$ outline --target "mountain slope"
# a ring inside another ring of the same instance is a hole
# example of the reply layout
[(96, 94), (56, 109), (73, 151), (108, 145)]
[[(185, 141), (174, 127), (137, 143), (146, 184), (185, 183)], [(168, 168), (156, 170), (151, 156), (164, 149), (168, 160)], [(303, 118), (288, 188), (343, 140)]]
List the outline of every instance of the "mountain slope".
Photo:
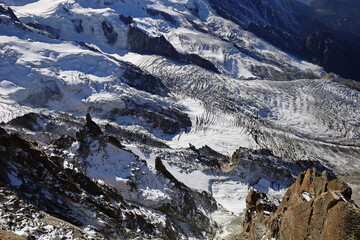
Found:
[[(86, 239), (98, 238), (120, 239), (153, 238), (176, 239), (226, 239), (240, 235), (246, 196), (251, 188), (265, 192), (277, 203), (299, 173), (313, 167), (353, 180), (355, 190), (360, 185), (357, 181), (360, 151), (359, 138), (359, 93), (356, 82), (325, 73), (323, 68), (293, 56), (251, 33), (247, 24), (257, 19), (263, 24), (279, 24), (290, 29), (298, 23), (293, 14), (293, 1), (276, 1), (276, 6), (265, 1), (260, 7), (251, 1), (229, 1), (219, 9), (220, 1), (125, 1), (41, 0), (37, 1), (1, 1), (0, 14), (0, 131), (1, 187), (6, 193), (5, 200), (9, 206), (14, 206), (8, 199), (18, 199), (23, 207), (53, 218), (55, 228), (63, 222), (66, 226), (58, 232), (63, 235), (66, 229), (74, 229), (70, 239), (79, 234)], [(34, 236), (41, 239), (51, 239), (53, 231), (40, 228), (47, 221), (27, 219), (25, 227), (5, 216), (0, 222), (3, 229), (25, 236)], [(232, 3), (248, 12), (242, 20), (226, 7), (236, 9)], [(322, 39), (316, 42), (314, 49), (323, 51)], [(32, 221), (39, 222), (39, 228), (28, 228)], [(18, 217), (25, 218), (27, 210)]]
[[(344, 77), (353, 79), (359, 81), (360, 77), (358, 70), (360, 68), (357, 60), (360, 55), (360, 50), (359, 46), (360, 40), (356, 31), (350, 31), (345, 27), (339, 27), (334, 19), (334, 15), (328, 15), (323, 11), (301, 3), (295, 0), (287, 1), (271, 1), (233, 0), (224, 2), (215, 0), (209, 1), (218, 14), (230, 20), (239, 24), (259, 37), (264, 39), (285, 51), (322, 66), (325, 70), (337, 73)], [(348, 17), (354, 16), (354, 20), (359, 18), (356, 5), (352, 10), (347, 10), (351, 3), (341, 3), (337, 3), (338, 9), (346, 9)], [(320, 42), (313, 41), (315, 34), (323, 36)], [(330, 8), (335, 5), (328, 3), (323, 9)], [(320, 45), (315, 52), (312, 45)], [(324, 44), (326, 49), (320, 49)], [(316, 6), (316, 0), (312, 4)], [(353, 25), (357, 24), (356, 20)], [(322, 5), (320, 1), (318, 5)]]
[(323, 21), (326, 21), (331, 24), (331, 26), (337, 29), (350, 32), (359, 35), (360, 25), (359, 21), (360, 11), (360, 3), (355, 0), (346, 1), (320, 0), (316, 0), (311, 2), (310, 6), (322, 17)]

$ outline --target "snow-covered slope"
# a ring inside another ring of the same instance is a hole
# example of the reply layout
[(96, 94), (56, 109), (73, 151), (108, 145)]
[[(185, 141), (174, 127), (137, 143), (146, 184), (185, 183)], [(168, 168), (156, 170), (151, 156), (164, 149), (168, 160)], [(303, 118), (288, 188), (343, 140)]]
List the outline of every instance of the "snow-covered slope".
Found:
[[(72, 193), (63, 194), (46, 187), (54, 196), (64, 198), (75, 213), (71, 217), (80, 228), (106, 237), (126, 239), (130, 237), (177, 239), (222, 239), (241, 234), (240, 223), (247, 193), (252, 188), (267, 192), (270, 197), (279, 199), (298, 173), (309, 167), (314, 167), (341, 175), (356, 175), (360, 169), (359, 91), (334, 79), (322, 79), (323, 69), (286, 53), (246, 31), (239, 25), (220, 16), (208, 1), (192, 0), (188, 1), (74, 0), (0, 1), (0, 121), (6, 133), (0, 132), (5, 146), (0, 145), (0, 151), (11, 152), (15, 158), (0, 160), (6, 167), (9, 181), (4, 181), (4, 186), (11, 186), (20, 197), (39, 207), (37, 200), (47, 194), (40, 194), (33, 200), (20, 191), (38, 177), (22, 175), (23, 162), (16, 162), (17, 150), (5, 144), (7, 139), (29, 142), (45, 162), (55, 162), (58, 170), (69, 175), (69, 181), (80, 181), (67, 172), (83, 174), (87, 180), (79, 183), (81, 200), (74, 200)], [(92, 195), (86, 185), (90, 181), (105, 193)], [(12, 228), (4, 222), (4, 229), (20, 232), (18, 225)], [(39, 142), (15, 137), (9, 133), (17, 133)], [(62, 174), (51, 177), (52, 184), (62, 179)], [(97, 214), (99, 203), (109, 207)], [(288, 5), (283, 1), (276, 1), (279, 6), (285, 5), (283, 11)], [(108, 233), (109, 226), (121, 230)], [(27, 154), (22, 154), (24, 161), (30, 161)], [(50, 214), (57, 213), (52, 209), (44, 209)], [(65, 215), (55, 215), (66, 221)], [(124, 223), (112, 222), (120, 218)], [(111, 225), (103, 224), (111, 219)], [(150, 224), (142, 228), (145, 221)]]

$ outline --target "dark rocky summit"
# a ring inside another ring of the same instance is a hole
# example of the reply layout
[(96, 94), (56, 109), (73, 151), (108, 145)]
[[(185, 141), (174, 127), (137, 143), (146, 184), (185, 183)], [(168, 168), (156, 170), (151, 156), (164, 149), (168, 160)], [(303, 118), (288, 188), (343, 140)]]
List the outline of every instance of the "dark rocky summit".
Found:
[(265, 235), (267, 238), (286, 239), (334, 239), (360, 239), (360, 210), (351, 199), (352, 192), (349, 186), (344, 182), (337, 179), (331, 179), (330, 175), (325, 171), (320, 174), (314, 169), (308, 169), (307, 171), (300, 174), (295, 182), (287, 191), (282, 199), (281, 203), (278, 207), (266, 200), (266, 196), (264, 193), (251, 191), (246, 199), (247, 203), (247, 207), (243, 224), (245, 232), (242, 239), (262, 239)]

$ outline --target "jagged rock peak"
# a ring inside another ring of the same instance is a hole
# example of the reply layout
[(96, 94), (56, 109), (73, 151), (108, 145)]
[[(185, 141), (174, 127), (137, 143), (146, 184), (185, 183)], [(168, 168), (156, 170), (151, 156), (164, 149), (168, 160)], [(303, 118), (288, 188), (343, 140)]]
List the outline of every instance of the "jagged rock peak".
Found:
[(87, 124), (88, 122), (92, 122), (92, 119), (90, 113), (87, 113), (86, 116), (86, 120)]
[(296, 181), (286, 192), (280, 204), (277, 208), (265, 201), (266, 195), (262, 193), (251, 191), (247, 198), (247, 208), (243, 225), (245, 231), (241, 239), (264, 239), (264, 235), (268, 238), (283, 239), (342, 239), (360, 239), (360, 210), (351, 199), (351, 188), (344, 182), (337, 179), (331, 179), (329, 173), (325, 171), (320, 174), (314, 169), (309, 169), (298, 176)]
[(88, 135), (91, 138), (98, 138), (98, 137), (103, 135), (103, 131), (101, 129), (92, 119), (90, 114), (88, 113), (87, 112), (85, 119), (86, 117), (86, 123), (83, 129), (79, 130), (76, 134), (76, 139), (81, 142), (85, 140)]

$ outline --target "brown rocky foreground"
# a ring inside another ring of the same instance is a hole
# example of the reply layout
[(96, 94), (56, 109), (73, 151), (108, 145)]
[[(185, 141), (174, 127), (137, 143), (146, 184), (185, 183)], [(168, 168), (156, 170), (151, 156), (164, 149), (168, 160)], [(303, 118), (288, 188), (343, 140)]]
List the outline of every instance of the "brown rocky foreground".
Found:
[(287, 191), (278, 207), (267, 200), (266, 194), (252, 190), (246, 198), (247, 207), (243, 224), (244, 230), (244, 234), (238, 239), (248, 239), (252, 240), (273, 238), (281, 240), (337, 240), (341, 239), (352, 240), (360, 239), (360, 209), (351, 199), (352, 192), (350, 187), (343, 181), (336, 179), (331, 179), (328, 173), (324, 171), (321, 175), (314, 169), (309, 169), (298, 176), (296, 181)]
[(24, 240), (24, 238), (20, 236), (10, 232), (4, 230), (0, 230), (0, 239), (3, 240)]

